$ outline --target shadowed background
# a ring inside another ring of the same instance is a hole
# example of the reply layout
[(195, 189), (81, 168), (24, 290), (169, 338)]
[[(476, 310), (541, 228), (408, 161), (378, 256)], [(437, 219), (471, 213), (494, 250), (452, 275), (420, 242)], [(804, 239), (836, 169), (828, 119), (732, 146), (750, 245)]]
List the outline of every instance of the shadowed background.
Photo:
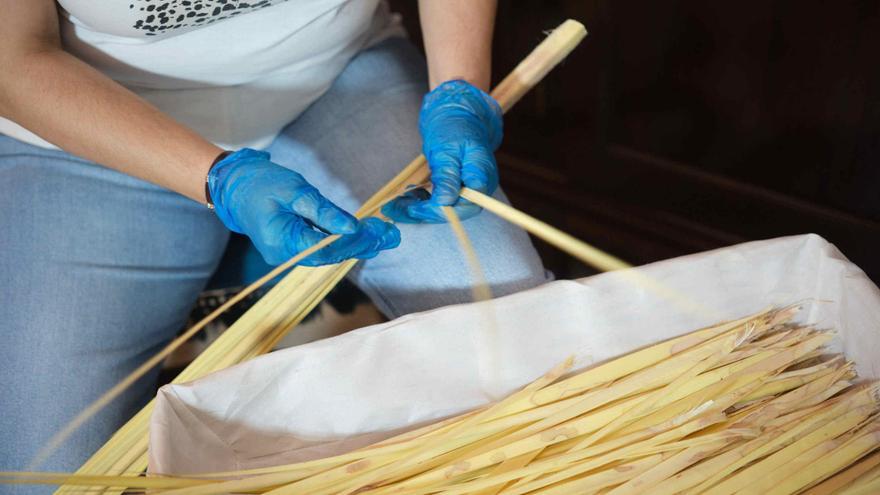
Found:
[[(506, 137), (498, 156), (503, 185), (515, 206), (636, 265), (751, 240), (810, 232), (825, 236), (876, 281), (880, 281), (880, 89), (880, 1), (759, 1), (737, 2), (594, 0), (500, 1), (494, 51), (494, 76), (504, 75), (541, 39), (541, 32), (570, 17), (582, 21), (591, 33), (581, 46), (506, 118)], [(538, 243), (547, 265), (561, 278), (584, 276), (591, 272), (560, 252)], [(415, 2), (391, 1), (416, 42), (421, 45)]]

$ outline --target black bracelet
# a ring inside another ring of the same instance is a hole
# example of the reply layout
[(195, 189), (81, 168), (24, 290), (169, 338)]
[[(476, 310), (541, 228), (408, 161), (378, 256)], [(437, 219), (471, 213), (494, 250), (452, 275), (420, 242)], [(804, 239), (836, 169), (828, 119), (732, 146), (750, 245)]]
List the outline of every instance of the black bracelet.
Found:
[(209, 179), (210, 173), (214, 166), (232, 153), (232, 151), (227, 150), (220, 153), (213, 161), (206, 175), (205, 186), (205, 191), (206, 205), (210, 210), (215, 208), (211, 195), (209, 185)]

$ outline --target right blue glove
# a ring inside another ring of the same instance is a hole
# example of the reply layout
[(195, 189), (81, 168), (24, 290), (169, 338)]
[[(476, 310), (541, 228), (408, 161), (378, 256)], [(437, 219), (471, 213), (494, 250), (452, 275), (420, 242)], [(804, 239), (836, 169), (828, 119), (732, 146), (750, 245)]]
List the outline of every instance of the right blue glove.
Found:
[(310, 266), (333, 264), (352, 258), (367, 259), (376, 256), (379, 251), (398, 247), (401, 235), (394, 225), (375, 218), (370, 218), (360, 221), (327, 199), (301, 175), (272, 162), (269, 153), (245, 148), (229, 155), (213, 166), (208, 175), (208, 188), (216, 213), (226, 227), (235, 232), (246, 234), (253, 242), (268, 264), (276, 265), (280, 264), (331, 234), (344, 234), (340, 239), (305, 258), (300, 264)]
[(425, 96), (419, 115), (419, 127), (423, 140), (423, 153), (429, 165), (433, 189), (431, 195), (423, 190), (412, 190), (383, 206), (382, 213), (395, 222), (404, 223), (442, 223), (447, 221), (441, 206), (452, 206), (462, 220), (472, 217), (482, 211), (480, 207), (459, 196), (463, 185), (490, 196), (498, 186), (498, 171), (493, 153), (501, 143), (503, 132), (502, 108), (490, 95), (464, 80), (452, 80), (441, 84)]

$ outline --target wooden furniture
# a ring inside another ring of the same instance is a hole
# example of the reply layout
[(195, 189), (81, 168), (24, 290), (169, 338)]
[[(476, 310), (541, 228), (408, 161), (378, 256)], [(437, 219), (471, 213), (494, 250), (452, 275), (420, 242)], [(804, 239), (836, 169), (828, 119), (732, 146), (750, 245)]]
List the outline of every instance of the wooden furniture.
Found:
[[(535, 34), (570, 17), (582, 20), (591, 33), (584, 43), (506, 118), (506, 138), (499, 155), (503, 186), (517, 207), (636, 265), (749, 240), (813, 232), (836, 244), (846, 255), (880, 283), (880, 124), (880, 5), (876, 2), (765, 1), (735, 2), (595, 0), (501, 1), (496, 32), (494, 74), (506, 74), (537, 39)], [(562, 253), (540, 246), (547, 265), (564, 278), (590, 273)], [(420, 44), (414, 2), (397, 2), (391, 6), (404, 13), (405, 23)]]

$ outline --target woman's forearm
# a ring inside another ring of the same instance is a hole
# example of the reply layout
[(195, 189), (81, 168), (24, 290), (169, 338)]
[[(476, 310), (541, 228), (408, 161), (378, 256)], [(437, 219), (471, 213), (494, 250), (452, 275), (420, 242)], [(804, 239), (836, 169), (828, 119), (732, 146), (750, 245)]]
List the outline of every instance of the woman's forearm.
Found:
[(71, 153), (173, 190), (200, 202), (205, 202), (204, 187), (205, 175), (212, 161), (221, 150), (191, 130), (170, 118), (148, 103), (88, 65), (53, 45), (4, 55), (4, 76), (0, 76), (0, 115), (14, 121), (50, 142)]
[(431, 89), (443, 82), (452, 79), (462, 79), (488, 92), (491, 79), (491, 48), (496, 8), (496, 0), (420, 0), (419, 5), (420, 19), (429, 68), (430, 85)]

